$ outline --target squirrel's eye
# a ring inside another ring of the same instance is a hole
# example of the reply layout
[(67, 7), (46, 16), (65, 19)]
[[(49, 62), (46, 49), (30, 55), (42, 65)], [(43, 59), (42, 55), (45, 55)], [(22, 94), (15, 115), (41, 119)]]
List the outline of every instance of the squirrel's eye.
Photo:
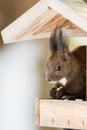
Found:
[(55, 70), (56, 68), (56, 72), (57, 71), (61, 70), (61, 66), (56, 66)]

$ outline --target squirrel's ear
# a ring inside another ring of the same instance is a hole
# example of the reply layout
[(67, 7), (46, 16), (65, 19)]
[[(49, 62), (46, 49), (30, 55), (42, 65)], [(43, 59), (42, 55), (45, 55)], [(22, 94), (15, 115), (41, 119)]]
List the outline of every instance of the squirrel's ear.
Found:
[(63, 52), (64, 45), (63, 44), (63, 32), (61, 28), (57, 30), (57, 35), (56, 33), (58, 41), (57, 42), (58, 48), (58, 52), (62, 54)]
[(62, 43), (62, 53), (65, 54), (69, 54), (69, 42), (67, 38), (65, 37), (64, 36)]
[(58, 49), (58, 43), (57, 45), (58, 40), (56, 35), (57, 31), (57, 26), (54, 31), (51, 33), (50, 40), (50, 50), (53, 51), (57, 51)]
[(68, 44), (68, 40), (63, 34), (63, 30), (61, 28), (57, 31), (58, 43), (58, 52), (61, 54), (65, 54), (69, 52)]
[(53, 51), (57, 51), (62, 54), (68, 52), (68, 43), (66, 39), (63, 35), (63, 30), (60, 28), (56, 27), (52, 33), (50, 39), (50, 50)]

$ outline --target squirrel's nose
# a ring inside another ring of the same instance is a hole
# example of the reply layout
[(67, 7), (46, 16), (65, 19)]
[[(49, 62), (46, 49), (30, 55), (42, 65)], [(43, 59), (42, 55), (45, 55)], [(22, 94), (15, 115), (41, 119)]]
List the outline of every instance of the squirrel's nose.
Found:
[(52, 76), (48, 75), (47, 74), (46, 79), (48, 82), (52, 82), (53, 81)]
[(50, 72), (46, 71), (45, 75), (46, 73), (46, 79), (48, 82), (52, 82), (53, 81), (53, 77), (54, 77), (52, 72)]
[(48, 78), (48, 82), (51, 82), (53, 80), (49, 79)]

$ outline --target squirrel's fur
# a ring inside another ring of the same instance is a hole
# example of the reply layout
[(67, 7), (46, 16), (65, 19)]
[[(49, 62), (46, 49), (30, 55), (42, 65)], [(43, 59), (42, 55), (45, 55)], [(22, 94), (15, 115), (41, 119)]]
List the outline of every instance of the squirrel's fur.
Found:
[[(50, 45), (50, 53), (48, 59), (46, 63), (46, 79), (50, 82), (58, 82), (55, 84), (55, 88), (51, 89), (50, 94), (51, 97), (56, 98), (61, 98), (66, 95), (71, 99), (80, 98), (84, 99), (85, 101), (86, 93), (86, 47), (84, 46), (79, 47), (74, 50), (75, 51), (70, 52), (69, 49), (68, 45), (69, 43), (66, 37), (63, 36), (63, 33), (62, 28), (58, 28), (56, 27), (54, 31), (52, 33), (50, 37), (50, 42), (49, 47)], [(62, 86), (62, 88), (57, 91), (57, 88), (61, 86), (61, 85), (58, 81), (64, 77), (66, 77), (67, 81), (66, 85), (64, 86)], [(61, 70), (56, 70), (59, 69)]]

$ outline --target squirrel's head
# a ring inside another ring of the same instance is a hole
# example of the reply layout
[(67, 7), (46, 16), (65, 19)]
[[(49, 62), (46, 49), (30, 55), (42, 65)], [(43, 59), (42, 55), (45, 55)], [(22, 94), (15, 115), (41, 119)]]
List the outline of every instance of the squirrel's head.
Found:
[(55, 28), (55, 29), (52, 33), (50, 37), (50, 53), (46, 63), (46, 78), (48, 81), (49, 82), (55, 82), (60, 80), (64, 77), (68, 78), (67, 77), (67, 76), (71, 70), (71, 63), (69, 50), (68, 46), (68, 42), (64, 36), (63, 37), (63, 32), (61, 28), (57, 29), (59, 28)]

